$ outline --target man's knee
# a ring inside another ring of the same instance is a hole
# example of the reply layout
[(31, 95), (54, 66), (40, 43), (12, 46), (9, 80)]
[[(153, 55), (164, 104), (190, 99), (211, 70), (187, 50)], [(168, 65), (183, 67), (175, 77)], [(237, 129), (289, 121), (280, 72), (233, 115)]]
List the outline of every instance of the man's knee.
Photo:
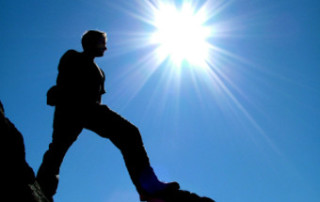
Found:
[(123, 131), (121, 132), (128, 141), (136, 142), (137, 141), (141, 141), (141, 135), (139, 129), (134, 125), (130, 123), (128, 124), (124, 127), (123, 126)]
[(124, 127), (126, 130), (132, 134), (140, 134), (139, 129), (134, 125), (129, 122), (128, 123), (126, 126), (127, 127)]
[(120, 128), (119, 127), (119, 131), (113, 131), (115, 132), (114, 134), (110, 136), (110, 140), (118, 147), (121, 149), (127, 149), (133, 147), (131, 146), (135, 147), (143, 143), (142, 142), (142, 141), (140, 133), (137, 127), (131, 124), (128, 124), (124, 126)]

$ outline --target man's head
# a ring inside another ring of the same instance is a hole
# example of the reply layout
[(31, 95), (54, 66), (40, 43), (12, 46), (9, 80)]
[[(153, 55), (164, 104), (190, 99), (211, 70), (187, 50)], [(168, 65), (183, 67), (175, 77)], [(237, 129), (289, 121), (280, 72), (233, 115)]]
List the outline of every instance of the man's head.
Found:
[(87, 31), (83, 34), (81, 43), (83, 48), (86, 53), (94, 57), (98, 57), (103, 56), (105, 50), (106, 51), (107, 49), (106, 44), (107, 38), (107, 34), (104, 32), (99, 31), (95, 30), (91, 30)]

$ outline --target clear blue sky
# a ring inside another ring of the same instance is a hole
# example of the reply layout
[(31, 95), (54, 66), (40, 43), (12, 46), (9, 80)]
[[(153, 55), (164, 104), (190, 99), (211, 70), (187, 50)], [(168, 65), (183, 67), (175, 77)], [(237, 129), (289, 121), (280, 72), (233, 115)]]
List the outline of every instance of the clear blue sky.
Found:
[[(178, 181), (182, 188), (210, 197), (221, 202), (318, 202), (320, 198), (320, 107), (320, 2), (312, 0), (285, 0), (275, 1), (261, 0), (211, 1), (205, 8), (210, 16), (205, 25), (215, 29), (215, 35), (207, 39), (212, 46), (209, 58), (209, 70), (204, 71), (184, 61), (179, 69), (167, 59), (160, 64), (153, 52), (157, 46), (148, 44), (148, 34), (156, 29), (150, 22), (152, 18), (149, 1), (137, 1), (118, 0), (111, 3), (102, 0), (78, 1), (9, 0), (0, 2), (0, 98), (6, 108), (6, 114), (24, 135), (27, 162), (36, 172), (51, 139), (53, 108), (46, 106), (46, 90), (56, 82), (58, 60), (65, 51), (72, 48), (81, 51), (80, 38), (85, 29), (98, 29), (108, 32), (108, 53), (95, 61), (105, 71), (107, 92), (102, 101), (139, 127), (152, 164), (161, 179)], [(128, 175), (119, 151), (108, 141), (88, 131), (84, 131), (68, 152), (61, 168), (60, 182), (55, 201), (60, 202), (76, 201), (81, 202), (119, 202), (138, 201), (138, 197)], [(199, 9), (204, 1), (197, 1)], [(218, 7), (215, 2), (222, 2)]]

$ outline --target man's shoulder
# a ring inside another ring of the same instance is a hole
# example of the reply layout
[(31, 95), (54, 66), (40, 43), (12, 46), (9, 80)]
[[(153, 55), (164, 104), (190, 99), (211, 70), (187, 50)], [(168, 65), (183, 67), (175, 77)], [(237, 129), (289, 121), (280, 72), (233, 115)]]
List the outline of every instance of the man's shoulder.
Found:
[(81, 53), (77, 51), (71, 49), (67, 51), (66, 51), (60, 59), (59, 65), (58, 68), (59, 71), (66, 70), (75, 67), (79, 66), (78, 64), (80, 63)]
[(79, 52), (75, 50), (71, 49), (67, 51), (63, 54), (63, 55), (60, 60), (60, 64), (62, 65), (64, 64), (68, 64), (73, 63), (79, 61), (81, 57), (82, 57), (80, 52)]

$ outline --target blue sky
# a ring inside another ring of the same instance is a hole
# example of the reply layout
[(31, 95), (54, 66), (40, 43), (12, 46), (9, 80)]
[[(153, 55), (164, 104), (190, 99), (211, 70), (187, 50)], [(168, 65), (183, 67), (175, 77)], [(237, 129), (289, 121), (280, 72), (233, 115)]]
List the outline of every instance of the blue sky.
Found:
[[(153, 54), (157, 46), (148, 42), (148, 36), (157, 29), (151, 24), (153, 14), (149, 7), (151, 2), (156, 5), (157, 1), (101, 1), (68, 1), (12, 0), (0, 2), (0, 52), (0, 98), (6, 108), (6, 114), (24, 135), (28, 163), (36, 172), (51, 139), (53, 113), (54, 109), (46, 105), (46, 90), (55, 83), (59, 58), (68, 48), (81, 51), (80, 38), (85, 29), (98, 29), (108, 32), (108, 51), (104, 57), (96, 60), (97, 64), (106, 72), (106, 93), (103, 102), (139, 127), (152, 164), (161, 179), (178, 181), (182, 188), (210, 197), (218, 201), (247, 202), (285, 201), (296, 202), (304, 201), (317, 202), (320, 197), (320, 137), (319, 110), (320, 97), (319, 62), (320, 50), (320, 2), (309, 0), (302, 1), (292, 0), (270, 1), (265, 0), (209, 1), (191, 1), (197, 9), (202, 8), (208, 11), (207, 26), (215, 30), (215, 34), (206, 40), (212, 45), (208, 68), (204, 70), (186, 62), (177, 67), (168, 59), (161, 61)], [(78, 140), (69, 150), (61, 168), (59, 189), (55, 197), (56, 202), (76, 201), (81, 202), (138, 201), (138, 197), (128, 175), (119, 151), (108, 141), (88, 131), (83, 131)], [(183, 1), (176, 1), (175, 5), (180, 8)]]

